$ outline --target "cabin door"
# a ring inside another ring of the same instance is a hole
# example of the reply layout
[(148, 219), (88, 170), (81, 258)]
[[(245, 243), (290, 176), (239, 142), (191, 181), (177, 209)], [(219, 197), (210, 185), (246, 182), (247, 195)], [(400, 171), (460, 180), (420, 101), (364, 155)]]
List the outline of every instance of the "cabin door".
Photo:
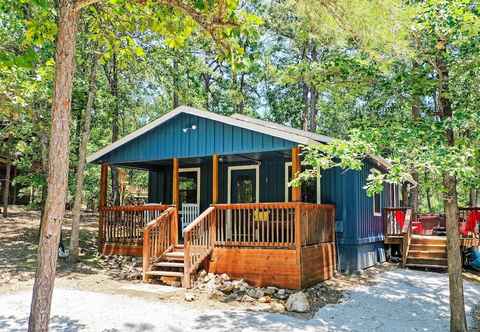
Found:
[(200, 168), (185, 168), (179, 170), (179, 185), (180, 203), (179, 210), (181, 225), (182, 235), (185, 228), (197, 218), (200, 212)]
[[(242, 204), (255, 203), (259, 201), (259, 169), (258, 165), (248, 165), (246, 166), (235, 166), (229, 167), (228, 172), (229, 172), (228, 177), (229, 186), (228, 191), (228, 204)], [(240, 239), (246, 231), (241, 229), (241, 225), (245, 225), (245, 221), (240, 218), (246, 218), (251, 219), (251, 215), (249, 218), (246, 214), (232, 213), (229, 209), (227, 212), (227, 218), (226, 233), (227, 239)], [(232, 227), (235, 222), (236, 227)], [(237, 234), (232, 233), (237, 231)]]

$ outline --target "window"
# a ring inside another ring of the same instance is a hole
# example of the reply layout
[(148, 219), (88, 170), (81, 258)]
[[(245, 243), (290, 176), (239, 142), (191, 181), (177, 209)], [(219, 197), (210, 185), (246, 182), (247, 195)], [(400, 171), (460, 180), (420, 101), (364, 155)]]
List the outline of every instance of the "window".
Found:
[(200, 168), (194, 168), (190, 169), (179, 169), (179, 194), (181, 203), (188, 203), (199, 204), (200, 192)]
[(373, 210), (374, 216), (381, 216), (381, 193), (375, 193), (373, 197)]
[[(301, 188), (302, 202), (313, 203), (320, 203), (321, 201), (320, 197), (321, 193), (320, 186), (320, 178), (315, 179), (311, 179), (306, 182), (302, 183)], [(288, 186), (289, 183), (292, 179), (292, 166), (290, 161), (285, 164), (285, 201), (290, 202), (292, 201), (292, 187)], [(304, 165), (301, 170), (305, 169)]]
[(252, 203), (255, 202), (254, 191), (254, 182), (252, 178), (250, 176), (246, 175), (242, 175), (237, 177), (236, 182), (236, 187), (238, 198), (238, 202)]

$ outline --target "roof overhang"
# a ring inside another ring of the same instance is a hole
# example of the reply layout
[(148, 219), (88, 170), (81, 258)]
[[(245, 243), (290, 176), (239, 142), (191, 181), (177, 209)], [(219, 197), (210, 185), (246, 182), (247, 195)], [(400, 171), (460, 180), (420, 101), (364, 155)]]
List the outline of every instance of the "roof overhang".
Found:
[(87, 157), (87, 162), (89, 163), (96, 162), (103, 157), (114, 150), (161, 125), (171, 119), (182, 113), (200, 117), (216, 121), (241, 128), (268, 135), (293, 142), (305, 145), (319, 143), (316, 139), (301, 135), (297, 132), (283, 129), (279, 127), (269, 126), (251, 121), (247, 121), (244, 119), (239, 119), (234, 117), (230, 117), (185, 106), (181, 106), (154, 121), (111, 144), (103, 148)]

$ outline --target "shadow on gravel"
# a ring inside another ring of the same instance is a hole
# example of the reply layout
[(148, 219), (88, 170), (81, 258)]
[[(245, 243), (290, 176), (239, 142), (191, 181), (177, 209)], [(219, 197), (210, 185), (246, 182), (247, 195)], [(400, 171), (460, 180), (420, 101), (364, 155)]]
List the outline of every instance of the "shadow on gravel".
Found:
[[(85, 330), (86, 326), (82, 324), (77, 320), (73, 320), (67, 317), (63, 316), (53, 316), (50, 320), (50, 331), (69, 332), (73, 332)], [(23, 332), (27, 330), (28, 326), (28, 318), (18, 318), (14, 316), (0, 316), (0, 331), (19, 332)]]

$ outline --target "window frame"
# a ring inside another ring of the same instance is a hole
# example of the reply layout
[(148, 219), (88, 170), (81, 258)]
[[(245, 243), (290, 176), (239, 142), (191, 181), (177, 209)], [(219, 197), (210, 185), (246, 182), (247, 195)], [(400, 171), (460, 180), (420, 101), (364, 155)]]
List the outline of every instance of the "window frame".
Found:
[(197, 202), (193, 204), (197, 204), (200, 205), (201, 194), (201, 168), (199, 167), (194, 167), (192, 168), (181, 168), (178, 170), (179, 176), (179, 183), (180, 181), (180, 173), (195, 172), (197, 173)]
[(260, 164), (250, 164), (250, 165), (228, 166), (228, 175), (227, 182), (228, 180), (227, 191), (227, 204), (231, 204), (231, 198), (232, 186), (231, 179), (232, 171), (235, 170), (247, 170), (251, 169), (255, 170), (256, 175), (255, 196), (255, 202), (259, 204), (260, 192), (260, 174), (259, 170), (260, 168)]

